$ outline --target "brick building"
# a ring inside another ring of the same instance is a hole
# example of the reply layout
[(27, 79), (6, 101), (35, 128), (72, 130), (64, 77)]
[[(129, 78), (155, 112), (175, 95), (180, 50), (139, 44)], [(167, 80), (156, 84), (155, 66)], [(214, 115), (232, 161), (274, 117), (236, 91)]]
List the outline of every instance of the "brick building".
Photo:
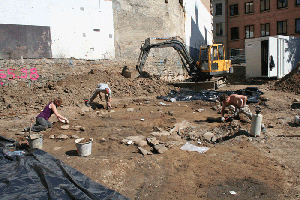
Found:
[(285, 35), (299, 37), (300, 35), (300, 0), (231, 0), (226, 0), (226, 30), (225, 30), (227, 37), (227, 50), (231, 56), (238, 54), (238, 50), (245, 48), (245, 39), (250, 38), (257, 38), (265, 36)]

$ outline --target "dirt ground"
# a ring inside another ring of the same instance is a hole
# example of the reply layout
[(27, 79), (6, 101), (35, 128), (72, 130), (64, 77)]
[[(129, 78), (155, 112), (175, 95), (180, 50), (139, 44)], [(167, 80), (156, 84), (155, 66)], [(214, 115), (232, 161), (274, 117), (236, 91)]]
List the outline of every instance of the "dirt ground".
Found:
[[(54, 115), (49, 119), (55, 124), (52, 128), (42, 132), (44, 135), (43, 150), (49, 153), (88, 176), (93, 180), (132, 199), (300, 199), (300, 126), (296, 126), (293, 122), (294, 116), (300, 115), (299, 95), (293, 91), (282, 91), (276, 80), (263, 81), (259, 80), (247, 81), (248, 84), (231, 82), (218, 90), (230, 90), (234, 91), (248, 87), (257, 87), (264, 92), (263, 96), (267, 100), (261, 105), (266, 132), (255, 138), (249, 136), (251, 121), (242, 116), (242, 120), (238, 121), (222, 123), (216, 122), (208, 123), (207, 117), (220, 118), (216, 102), (188, 101), (167, 102), (156, 97), (166, 95), (172, 90), (181, 90), (161, 80), (150, 78), (127, 79), (120, 74), (123, 66), (103, 61), (103, 64), (70, 67), (63, 65), (56, 69), (55, 76), (50, 76), (53, 72), (51, 66), (35, 66), (40, 74), (40, 78), (34, 82), (20, 80), (6, 81), (0, 88), (1, 95), (0, 102), (1, 107), (0, 116), (1, 135), (18, 140), (25, 140), (22, 132), (51, 99), (60, 96), (63, 100), (63, 106), (58, 108), (58, 112), (70, 120), (69, 129), (65, 130), (60, 129), (65, 124), (59, 123)], [(104, 109), (105, 102), (101, 102), (99, 98), (95, 99), (95, 103), (90, 107), (85, 107), (84, 100), (90, 97), (99, 82), (108, 83), (112, 91), (112, 109), (108, 110)], [(144, 156), (138, 149), (137, 143), (129, 144), (123, 140), (130, 136), (143, 136), (144, 140), (155, 137), (164, 148), (164, 152), (156, 152), (150, 144), (141, 147), (154, 154)], [(78, 157), (74, 140), (76, 136), (82, 138), (93, 138), (92, 153), (89, 157)], [(209, 147), (208, 151), (201, 153), (179, 149), (188, 142), (200, 147)], [(217, 140), (211, 141), (206, 140), (204, 134), (211, 131)], [(253, 103), (248, 105), (252, 112), (259, 103)], [(65, 139), (57, 139), (60, 134), (69, 136)], [(158, 133), (165, 133), (159, 137)]]

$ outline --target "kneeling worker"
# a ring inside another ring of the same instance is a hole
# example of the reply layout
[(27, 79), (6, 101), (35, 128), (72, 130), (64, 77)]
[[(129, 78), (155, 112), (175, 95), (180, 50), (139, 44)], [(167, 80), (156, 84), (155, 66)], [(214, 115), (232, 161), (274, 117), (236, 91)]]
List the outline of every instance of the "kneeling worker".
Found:
[(234, 115), (238, 117), (239, 117), (239, 113), (243, 113), (251, 119), (252, 119), (252, 114), (246, 104), (247, 100), (247, 96), (242, 95), (232, 94), (229, 96), (225, 93), (220, 96), (220, 102), (222, 105), (221, 115), (222, 117), (222, 121), (225, 121), (224, 115), (225, 113), (225, 107), (229, 106), (229, 108)]
[(111, 91), (109, 87), (108, 88), (108, 84), (100, 83), (97, 87), (95, 91), (91, 97), (90, 98), (88, 102), (88, 105), (90, 105), (99, 93), (100, 100), (102, 101), (102, 98), (101, 93), (104, 93), (107, 106), (107, 109), (111, 108)]

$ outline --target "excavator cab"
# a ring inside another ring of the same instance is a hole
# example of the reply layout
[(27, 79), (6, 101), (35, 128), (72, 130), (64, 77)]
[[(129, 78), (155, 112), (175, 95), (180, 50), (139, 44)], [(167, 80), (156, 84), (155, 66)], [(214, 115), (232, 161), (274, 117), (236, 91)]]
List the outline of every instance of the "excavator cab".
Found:
[(231, 61), (229, 60), (225, 60), (225, 55), (224, 46), (221, 44), (215, 44), (211, 45), (206, 45), (201, 47), (200, 49), (199, 62), (197, 62), (197, 66), (201, 71), (201, 73), (205, 76), (210, 76), (223, 75), (227, 73), (230, 73)]

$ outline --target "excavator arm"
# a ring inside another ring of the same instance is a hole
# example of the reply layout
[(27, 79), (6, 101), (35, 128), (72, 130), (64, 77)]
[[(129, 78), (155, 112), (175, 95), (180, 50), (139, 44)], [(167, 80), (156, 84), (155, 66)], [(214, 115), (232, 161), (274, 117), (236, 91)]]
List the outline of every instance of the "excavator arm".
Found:
[(142, 73), (142, 70), (145, 63), (147, 59), (149, 53), (152, 48), (160, 48), (173, 47), (178, 53), (180, 57), (184, 67), (187, 71), (190, 76), (197, 74), (198, 70), (199, 70), (196, 66), (196, 64), (189, 54), (183, 42), (182, 42), (177, 38), (179, 37), (173, 37), (165, 39), (161, 38), (154, 38), (157, 40), (163, 42), (160, 42), (152, 44), (150, 43), (151, 39), (152, 38), (147, 38), (140, 48), (141, 50), (139, 57), (137, 66), (136, 67), (139, 73)]

